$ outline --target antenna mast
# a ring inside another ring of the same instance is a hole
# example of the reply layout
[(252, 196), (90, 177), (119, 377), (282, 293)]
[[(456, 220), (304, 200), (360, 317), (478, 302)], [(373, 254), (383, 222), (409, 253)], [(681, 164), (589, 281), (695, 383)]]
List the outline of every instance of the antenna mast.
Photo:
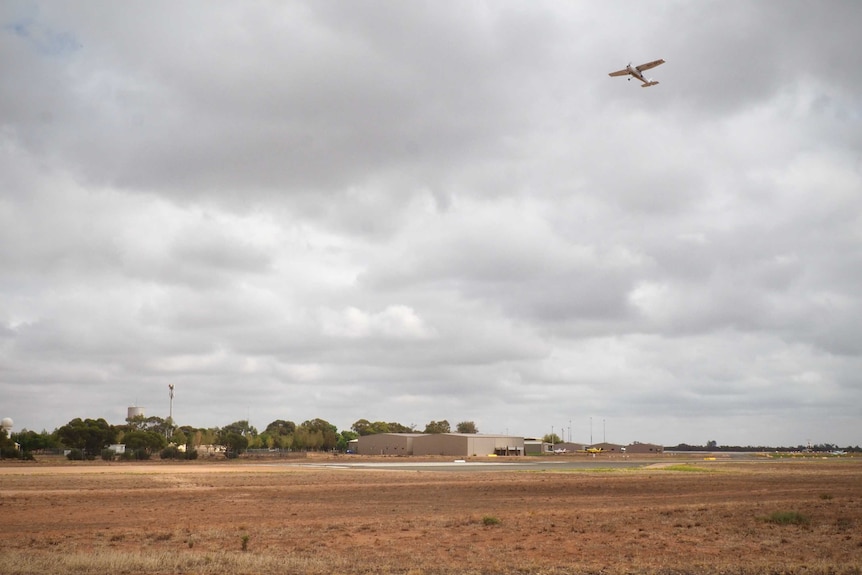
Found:
[(174, 384), (169, 384), (169, 397), (170, 399), (169, 410), (168, 427), (166, 431), (167, 437), (171, 437), (172, 435), (173, 422), (172, 413), (172, 406), (174, 395)]

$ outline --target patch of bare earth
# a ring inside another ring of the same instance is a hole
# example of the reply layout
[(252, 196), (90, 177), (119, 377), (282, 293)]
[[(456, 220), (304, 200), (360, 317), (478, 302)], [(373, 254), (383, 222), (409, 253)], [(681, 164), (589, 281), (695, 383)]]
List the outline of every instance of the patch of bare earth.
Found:
[[(201, 465), (19, 466), (0, 468), (0, 517), (3, 525), (0, 570), (4, 575), (39, 573), (382, 573), (424, 575), (447, 573), (491, 574), (622, 573), (753, 573), (862, 574), (862, 461), (783, 461), (747, 464), (720, 462), (700, 466), (701, 471), (681, 471), (677, 466), (623, 471), (551, 473), (501, 472), (378, 471), (251, 465)], [(775, 512), (794, 512), (808, 521), (797, 524), (779, 524), (765, 520)]]

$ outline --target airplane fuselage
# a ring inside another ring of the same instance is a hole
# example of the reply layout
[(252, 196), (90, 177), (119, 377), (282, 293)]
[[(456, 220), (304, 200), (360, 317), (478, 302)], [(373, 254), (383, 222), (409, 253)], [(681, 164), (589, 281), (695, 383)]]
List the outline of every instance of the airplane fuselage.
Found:
[(647, 83), (647, 81), (643, 75), (635, 68), (630, 63), (627, 67), (629, 74), (644, 83)]

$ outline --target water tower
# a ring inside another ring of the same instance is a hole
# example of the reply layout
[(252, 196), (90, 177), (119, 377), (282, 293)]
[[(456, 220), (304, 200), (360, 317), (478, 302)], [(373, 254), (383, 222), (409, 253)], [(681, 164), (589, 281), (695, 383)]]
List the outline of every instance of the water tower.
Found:
[(127, 410), (127, 421), (136, 417), (144, 417), (144, 407), (130, 406)]
[(5, 417), (0, 422), (0, 427), (5, 431), (7, 436), (10, 436), (13, 428), (14, 423), (11, 418)]

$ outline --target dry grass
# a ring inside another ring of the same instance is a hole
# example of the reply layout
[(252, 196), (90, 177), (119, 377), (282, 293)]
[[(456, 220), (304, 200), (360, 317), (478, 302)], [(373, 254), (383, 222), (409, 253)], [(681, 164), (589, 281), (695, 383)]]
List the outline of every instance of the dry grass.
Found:
[[(607, 574), (750, 574), (861, 575), (862, 566), (862, 462), (788, 462), (746, 464), (720, 463), (616, 473), (396, 472), (201, 465), (190, 467), (117, 466), (67, 467), (60, 473), (37, 466), (0, 469), (0, 512), (4, 525), (0, 570), (3, 574), (158, 574), (197, 573), (434, 575), (449, 574), (504, 575)], [(782, 516), (789, 510), (808, 521), (772, 522), (763, 519)]]
[(307, 557), (303, 558), (279, 555), (222, 552), (218, 553), (192, 554), (169, 551), (145, 552), (137, 551), (98, 550), (93, 552), (65, 552), (49, 556), (16, 551), (3, 555), (0, 564), (5, 575), (26, 575), (67, 574), (88, 575), (152, 573), (241, 574), (251, 573), (326, 574), (345, 570), (350, 566)]

